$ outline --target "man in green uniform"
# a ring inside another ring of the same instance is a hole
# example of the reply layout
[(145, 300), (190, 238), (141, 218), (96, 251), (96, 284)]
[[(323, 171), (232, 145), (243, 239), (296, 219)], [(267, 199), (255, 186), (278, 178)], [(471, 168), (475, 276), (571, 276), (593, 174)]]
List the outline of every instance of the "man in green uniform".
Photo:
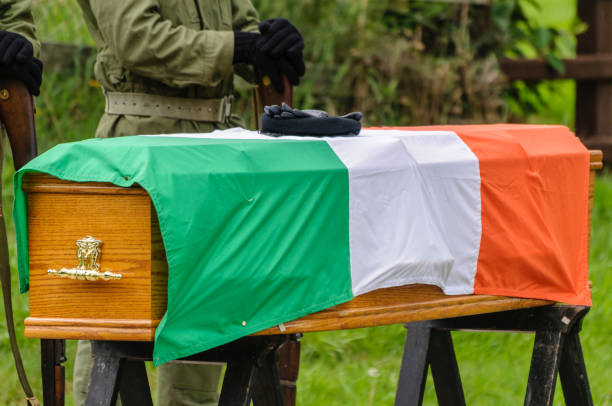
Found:
[[(231, 113), (234, 71), (254, 84), (256, 71), (269, 77), (277, 90), (282, 88), (282, 75), (286, 75), (292, 85), (296, 85), (304, 72), (302, 53), (304, 43), (299, 31), (285, 19), (268, 20), (259, 24), (257, 13), (248, 0), (78, 0), (87, 25), (98, 48), (95, 74), (106, 96), (106, 107), (97, 129), (96, 137), (110, 137), (143, 134), (206, 132), (244, 125), (239, 117)], [(211, 405), (217, 403), (221, 366), (212, 365), (170, 364), (161, 365), (158, 371), (158, 405)], [(87, 342), (80, 342), (75, 365), (74, 391), (77, 405), (84, 404), (91, 366), (90, 347)]]
[[(96, 136), (101, 137), (158, 133), (205, 132), (242, 124), (237, 116), (228, 114), (234, 70), (252, 83), (255, 79), (251, 65), (260, 65), (275, 80), (274, 70), (287, 74), (294, 84), (304, 71), (300, 48), (287, 55), (279, 54), (276, 63), (260, 53), (255, 55), (238, 55), (238, 63), (234, 65), (234, 52), (244, 48), (250, 52), (258, 38), (235, 35), (253, 33), (258, 37), (258, 15), (249, 0), (79, 0), (85, 20), (98, 48), (95, 73), (107, 97), (107, 109), (100, 121)], [(197, 114), (192, 105), (192, 100), (204, 101), (205, 109), (202, 113), (221, 113), (221, 118), (214, 114)], [(132, 110), (122, 109), (124, 103), (137, 103)], [(191, 112), (185, 110), (185, 106), (192, 107)], [(165, 99), (166, 96), (183, 100)], [(181, 118), (177, 118), (180, 108)], [(149, 96), (140, 98), (143, 93)]]

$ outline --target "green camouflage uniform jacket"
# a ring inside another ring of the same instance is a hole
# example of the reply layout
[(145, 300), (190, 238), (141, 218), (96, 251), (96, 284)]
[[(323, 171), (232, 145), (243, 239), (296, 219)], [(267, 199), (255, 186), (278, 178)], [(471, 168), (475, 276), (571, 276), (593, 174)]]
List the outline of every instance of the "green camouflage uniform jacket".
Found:
[[(250, 0), (78, 0), (90, 32), (98, 48), (95, 70), (96, 77), (104, 91), (144, 93), (185, 98), (210, 98), (217, 99), (231, 94), (234, 68), (232, 64), (234, 44), (234, 31), (258, 32), (258, 16)], [(106, 137), (141, 134), (191, 132), (207, 132), (219, 128), (241, 125), (241, 121), (234, 115), (223, 123), (202, 122), (169, 118), (103, 114), (95, 136)], [(236, 66), (237, 73), (249, 81), (253, 81), (252, 69), (247, 66)]]

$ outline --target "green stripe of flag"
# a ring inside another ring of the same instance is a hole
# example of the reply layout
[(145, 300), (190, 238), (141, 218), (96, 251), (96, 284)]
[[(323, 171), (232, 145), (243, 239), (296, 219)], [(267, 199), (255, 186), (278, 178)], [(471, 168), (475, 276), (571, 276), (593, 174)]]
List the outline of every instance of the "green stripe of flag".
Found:
[[(27, 169), (50, 173), (64, 179), (83, 181), (108, 181), (123, 186), (139, 183), (148, 191), (157, 210), (169, 264), (168, 310), (157, 332), (154, 358), (157, 364), (208, 349), (246, 335), (352, 299), (351, 285), (348, 218), (349, 202), (347, 170), (325, 141), (196, 139), (157, 137), (125, 137), (60, 145), (28, 164)], [(17, 226), (24, 235), (26, 220), (16, 199)], [(20, 245), (22, 259), (28, 246)], [(28, 272), (22, 265), (20, 273)]]

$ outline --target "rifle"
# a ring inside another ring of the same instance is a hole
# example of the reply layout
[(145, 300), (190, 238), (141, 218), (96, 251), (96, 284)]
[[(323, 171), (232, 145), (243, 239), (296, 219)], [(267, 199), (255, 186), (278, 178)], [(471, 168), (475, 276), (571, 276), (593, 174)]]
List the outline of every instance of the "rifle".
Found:
[(292, 107), (292, 87), (286, 76), (283, 76), (284, 92), (280, 93), (272, 86), (270, 78), (265, 75), (259, 82), (258, 87), (254, 88), (252, 94), (252, 105), (254, 117), (254, 128), (258, 131), (261, 127), (260, 119), (263, 112), (263, 107), (271, 105), (281, 105), (283, 102)]
[[(34, 107), (32, 97), (22, 82), (9, 79), (0, 79), (0, 120), (4, 125), (10, 142), (15, 170), (19, 169), (37, 155), (37, 146), (34, 119)], [(6, 228), (0, 204), (0, 278), (2, 286), (5, 312), (10, 343), (19, 379), (29, 406), (40, 406), (40, 402), (34, 395), (26, 375), (16, 338), (13, 316), (11, 293), (11, 278)], [(0, 200), (1, 198), (1, 186), (0, 188)]]
[[(289, 405), (295, 405), (297, 388), (296, 385), (299, 371), (300, 347), (299, 339), (302, 334), (291, 334), (288, 339), (280, 348), (278, 352), (278, 370), (284, 404)], [(269, 77), (265, 76), (259, 80), (259, 85), (253, 89), (252, 96), (252, 105), (254, 117), (254, 128), (258, 131), (261, 127), (261, 116), (263, 113), (263, 107), (271, 105), (281, 105), (283, 102), (292, 107), (292, 87), (286, 76), (283, 76), (284, 92), (280, 93), (271, 85), (271, 81)]]

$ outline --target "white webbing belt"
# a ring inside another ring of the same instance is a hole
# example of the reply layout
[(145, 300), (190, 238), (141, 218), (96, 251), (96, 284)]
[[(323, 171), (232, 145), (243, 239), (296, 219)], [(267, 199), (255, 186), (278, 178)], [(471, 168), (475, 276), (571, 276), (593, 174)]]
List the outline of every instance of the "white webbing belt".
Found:
[(105, 112), (109, 114), (144, 116), (152, 116), (208, 122), (224, 122), (231, 112), (232, 96), (227, 96), (220, 99), (196, 99), (172, 97), (140, 93), (105, 92), (106, 102)]

